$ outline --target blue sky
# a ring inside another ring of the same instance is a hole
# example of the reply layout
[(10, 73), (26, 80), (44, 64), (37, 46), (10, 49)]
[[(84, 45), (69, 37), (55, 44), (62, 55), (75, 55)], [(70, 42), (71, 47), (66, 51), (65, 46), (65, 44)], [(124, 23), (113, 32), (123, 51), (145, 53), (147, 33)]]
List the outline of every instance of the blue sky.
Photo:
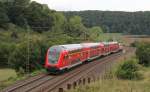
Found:
[(118, 11), (150, 11), (150, 0), (33, 0), (43, 4), (48, 4), (48, 6), (52, 9), (54, 9), (60, 11), (71, 11), (88, 10), (101, 10)]

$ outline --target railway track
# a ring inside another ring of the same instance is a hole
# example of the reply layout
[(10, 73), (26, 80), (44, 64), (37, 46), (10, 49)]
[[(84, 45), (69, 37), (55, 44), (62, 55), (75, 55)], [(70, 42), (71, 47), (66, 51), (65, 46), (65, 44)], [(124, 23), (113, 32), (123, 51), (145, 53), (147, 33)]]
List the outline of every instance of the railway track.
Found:
[[(94, 62), (90, 62), (86, 64), (81, 65), (71, 71), (68, 72), (57, 76), (58, 75), (50, 75), (44, 74), (31, 79), (26, 80), (26, 82), (15, 84), (13, 87), (5, 89), (3, 92), (51, 92), (55, 90), (56, 92), (57, 87), (66, 83), (69, 81), (73, 81), (73, 80), (81, 78), (88, 75), (93, 75), (94, 73), (103, 72), (106, 67), (104, 66), (108, 64), (106, 63), (109, 63), (114, 60), (118, 57), (122, 55), (124, 55), (120, 52), (118, 53), (116, 53), (100, 59), (94, 60)], [(129, 49), (128, 48), (126, 52), (128, 52), (131, 50)], [(100, 71), (97, 71), (98, 70)]]
[(30, 78), (19, 81), (18, 81), (13, 85), (9, 87), (8, 87), (1, 92), (11, 92), (17, 89), (27, 85), (31, 83), (41, 79), (47, 76), (47, 74), (43, 73), (37, 76), (31, 77)]

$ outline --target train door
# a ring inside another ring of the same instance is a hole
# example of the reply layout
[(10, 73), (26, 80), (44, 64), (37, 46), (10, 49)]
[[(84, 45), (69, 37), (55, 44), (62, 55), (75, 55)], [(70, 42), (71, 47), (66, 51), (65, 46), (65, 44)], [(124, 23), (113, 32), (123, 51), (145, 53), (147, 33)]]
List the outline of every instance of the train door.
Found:
[(83, 53), (83, 58), (84, 60), (83, 61), (87, 60), (88, 56), (88, 51), (86, 49)]
[(64, 67), (71, 65), (70, 64), (69, 59), (69, 55), (67, 53), (64, 57), (63, 62), (62, 63)]
[(97, 51), (98, 51), (98, 56), (101, 56), (102, 54), (102, 48), (100, 46)]

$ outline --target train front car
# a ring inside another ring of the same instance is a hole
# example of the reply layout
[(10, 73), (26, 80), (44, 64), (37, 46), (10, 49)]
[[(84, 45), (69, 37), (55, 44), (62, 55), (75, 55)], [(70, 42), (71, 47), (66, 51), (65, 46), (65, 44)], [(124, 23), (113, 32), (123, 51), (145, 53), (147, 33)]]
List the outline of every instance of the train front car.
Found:
[(56, 73), (60, 71), (60, 61), (62, 60), (63, 48), (62, 48), (59, 46), (53, 46), (49, 48), (46, 55), (45, 65), (45, 69), (46, 68), (48, 72), (52, 73)]

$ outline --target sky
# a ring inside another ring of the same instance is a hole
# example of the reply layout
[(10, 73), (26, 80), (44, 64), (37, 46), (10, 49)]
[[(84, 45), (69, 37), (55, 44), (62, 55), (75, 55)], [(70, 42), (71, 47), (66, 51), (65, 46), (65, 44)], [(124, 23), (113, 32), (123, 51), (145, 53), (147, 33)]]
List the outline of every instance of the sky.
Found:
[(90, 10), (101, 10), (106, 11), (104, 10), (113, 11), (132, 11), (130, 12), (139, 11), (150, 11), (150, 0), (33, 0), (31, 1), (36, 1), (43, 4), (48, 4), (49, 8), (52, 9), (59, 11), (73, 11)]

